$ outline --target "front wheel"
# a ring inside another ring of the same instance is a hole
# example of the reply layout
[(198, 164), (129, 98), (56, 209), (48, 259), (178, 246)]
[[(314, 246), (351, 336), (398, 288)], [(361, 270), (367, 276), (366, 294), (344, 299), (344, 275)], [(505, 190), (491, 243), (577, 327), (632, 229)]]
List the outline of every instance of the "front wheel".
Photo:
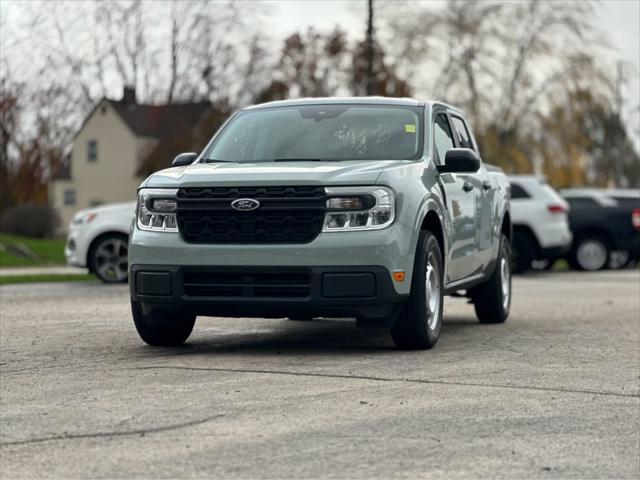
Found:
[(96, 274), (104, 283), (123, 283), (127, 281), (128, 277), (128, 236), (114, 233), (105, 235), (97, 239), (91, 247), (89, 255), (89, 260), (90, 270)]
[(177, 346), (182, 344), (187, 340), (191, 333), (196, 319), (196, 315), (164, 311), (154, 311), (145, 314), (140, 303), (132, 300), (131, 306), (135, 327), (141, 339), (146, 343), (153, 346)]
[(476, 315), (480, 323), (503, 323), (509, 315), (511, 302), (511, 289), (512, 285), (511, 276), (511, 250), (508, 238), (504, 235), (501, 236), (498, 256), (495, 269), (490, 278), (485, 282), (473, 288), (469, 293), (474, 304)]
[(422, 231), (419, 238), (414, 265), (410, 296), (391, 332), (392, 337), (397, 347), (403, 349), (430, 349), (435, 345), (438, 339), (442, 323), (443, 305), (443, 271), (442, 253), (436, 238), (429, 231)]

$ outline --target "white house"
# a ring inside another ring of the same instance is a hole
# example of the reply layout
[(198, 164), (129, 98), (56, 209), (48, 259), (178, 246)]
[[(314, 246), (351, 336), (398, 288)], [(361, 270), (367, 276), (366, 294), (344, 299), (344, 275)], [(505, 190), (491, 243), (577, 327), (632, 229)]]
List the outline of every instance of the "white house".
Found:
[(151, 172), (169, 166), (173, 157), (184, 151), (200, 151), (223, 120), (224, 114), (213, 109), (209, 102), (188, 103), (164, 105), (145, 105), (137, 103), (134, 89), (125, 88), (123, 98), (118, 101), (105, 98), (100, 101), (86, 118), (73, 140), (71, 151), (66, 163), (55, 175), (49, 189), (49, 200), (60, 216), (60, 230), (65, 231), (74, 213), (78, 210), (96, 205), (134, 200), (137, 188), (142, 180)]

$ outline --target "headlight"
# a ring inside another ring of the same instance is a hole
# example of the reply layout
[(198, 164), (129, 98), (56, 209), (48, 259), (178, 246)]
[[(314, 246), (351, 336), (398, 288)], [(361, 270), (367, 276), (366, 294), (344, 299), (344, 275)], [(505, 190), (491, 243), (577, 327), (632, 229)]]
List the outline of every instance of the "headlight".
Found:
[(72, 220), (72, 225), (76, 226), (91, 223), (96, 217), (98, 213), (92, 212), (83, 212), (75, 214)]
[(177, 189), (148, 189), (144, 188), (139, 190), (138, 194), (137, 217), (137, 225), (139, 229), (149, 231), (178, 232), (176, 215), (177, 203), (176, 197)]
[(325, 215), (323, 227), (323, 232), (371, 230), (386, 228), (393, 223), (395, 216), (395, 194), (391, 189), (384, 187), (327, 187), (326, 191), (332, 197), (327, 200), (326, 207), (328, 211)]

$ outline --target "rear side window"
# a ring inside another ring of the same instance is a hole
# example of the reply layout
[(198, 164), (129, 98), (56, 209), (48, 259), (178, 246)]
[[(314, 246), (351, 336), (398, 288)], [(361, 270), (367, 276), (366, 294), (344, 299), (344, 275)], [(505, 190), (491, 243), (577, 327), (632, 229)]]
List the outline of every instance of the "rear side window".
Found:
[(511, 186), (511, 199), (524, 199), (531, 198), (529, 194), (520, 186), (512, 183)]
[(567, 202), (568, 202), (572, 209), (576, 209), (593, 208), (599, 207), (599, 205), (593, 198), (585, 197), (573, 197), (571, 198), (566, 198)]
[(438, 163), (444, 163), (445, 155), (448, 150), (454, 148), (453, 138), (450, 126), (446, 115), (442, 113), (436, 114), (434, 125), (434, 138), (435, 154), (436, 154)]
[(455, 131), (461, 148), (465, 148), (474, 149), (469, 132), (465, 124), (461, 118), (454, 116), (452, 116)]

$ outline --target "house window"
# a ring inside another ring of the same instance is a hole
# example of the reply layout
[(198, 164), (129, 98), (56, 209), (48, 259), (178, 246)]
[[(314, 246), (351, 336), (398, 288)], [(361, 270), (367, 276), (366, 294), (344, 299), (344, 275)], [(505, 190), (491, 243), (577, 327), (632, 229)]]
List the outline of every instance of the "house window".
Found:
[(101, 200), (97, 199), (91, 199), (89, 202), (89, 207), (96, 207), (102, 205), (103, 203)]
[(98, 157), (97, 144), (97, 140), (89, 140), (87, 146), (87, 159), (89, 162), (93, 162), (97, 161)]
[(76, 203), (76, 191), (73, 189), (66, 189), (64, 192), (64, 205), (67, 206), (74, 206)]

